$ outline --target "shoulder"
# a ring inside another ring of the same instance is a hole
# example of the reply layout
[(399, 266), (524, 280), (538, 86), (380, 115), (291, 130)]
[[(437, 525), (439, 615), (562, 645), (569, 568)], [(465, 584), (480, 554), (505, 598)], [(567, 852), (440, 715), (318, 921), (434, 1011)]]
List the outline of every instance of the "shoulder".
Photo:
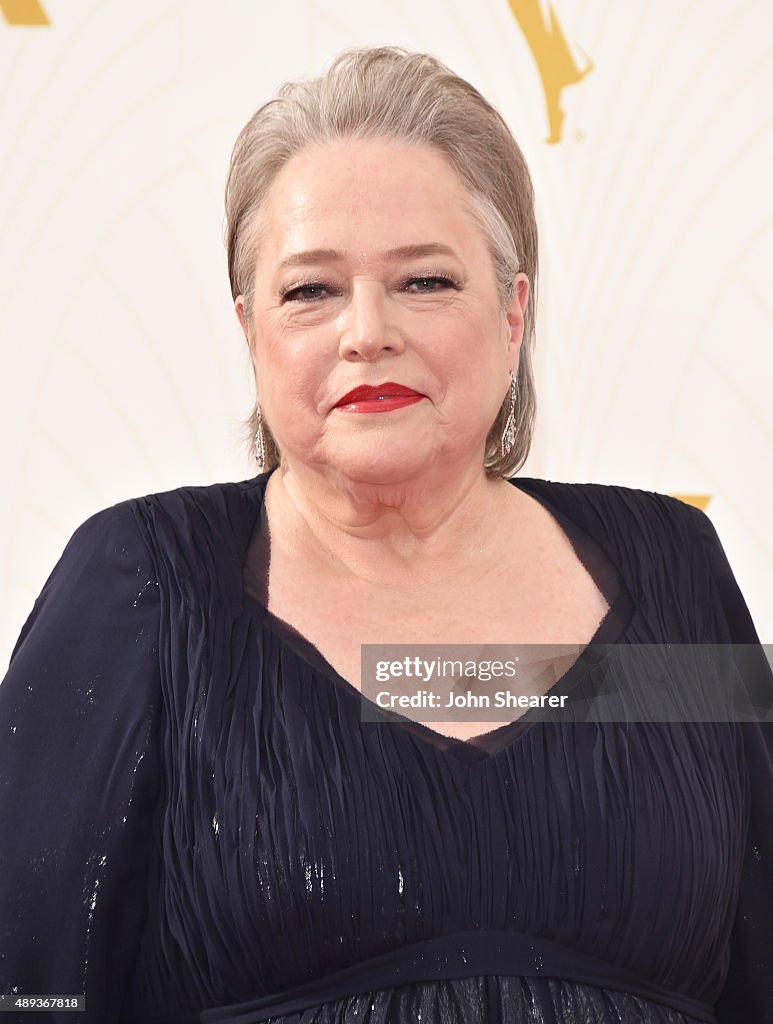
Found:
[(246, 550), (256, 522), (265, 489), (267, 473), (244, 481), (185, 486), (129, 498), (97, 512), (77, 528), (67, 550), (102, 552), (101, 567), (105, 569), (107, 560), (115, 567), (115, 557), (124, 557), (126, 570), (153, 582), (172, 600), (180, 600), (188, 606), (206, 604), (218, 593), (230, 604), (239, 604), (242, 592), (241, 576)]
[(201, 564), (210, 549), (214, 558), (224, 560), (224, 551), (241, 552), (249, 536), (265, 486), (263, 476), (251, 480), (182, 487), (128, 498), (93, 513), (73, 531), (38, 600), (65, 586), (73, 593), (119, 591), (157, 584), (160, 576), (168, 576), (170, 565)]
[(710, 534), (713, 529), (711, 522), (701, 510), (669, 494), (621, 485), (594, 482), (574, 483), (532, 478), (515, 478), (513, 483), (553, 505), (599, 539), (623, 531), (647, 541), (658, 539), (683, 540), (685, 536), (697, 538), (698, 533)]
[(195, 542), (191, 532), (206, 525), (210, 532), (238, 532), (253, 522), (265, 488), (265, 474), (245, 481), (215, 483), (207, 485), (189, 485), (128, 498), (95, 512), (77, 527), (69, 543), (77, 547), (105, 545), (115, 551), (124, 541), (133, 541), (136, 547), (153, 549), (154, 543), (164, 531)]
[(268, 473), (245, 480), (234, 482), (220, 482), (204, 485), (186, 485), (164, 491), (154, 492), (126, 499), (96, 513), (93, 518), (104, 517), (118, 521), (130, 514), (136, 516), (144, 510), (153, 509), (173, 517), (209, 515), (216, 519), (220, 516), (228, 516), (243, 509), (248, 511), (262, 499)]
[(172, 508), (190, 507), (207, 510), (216, 509), (226, 509), (235, 504), (242, 503), (257, 495), (261, 496), (265, 489), (269, 473), (265, 473), (242, 481), (217, 482), (203, 485), (186, 485), (164, 491), (151, 493), (128, 499), (120, 504), (149, 503)]
[(736, 643), (756, 643), (757, 637), (751, 617), (713, 522), (704, 511), (672, 495), (614, 484), (558, 482), (533, 478), (516, 478), (515, 482), (529, 492), (553, 505), (587, 531), (625, 571), (627, 581), (644, 595), (651, 605), (683, 611), (700, 633), (725, 643), (731, 636)]

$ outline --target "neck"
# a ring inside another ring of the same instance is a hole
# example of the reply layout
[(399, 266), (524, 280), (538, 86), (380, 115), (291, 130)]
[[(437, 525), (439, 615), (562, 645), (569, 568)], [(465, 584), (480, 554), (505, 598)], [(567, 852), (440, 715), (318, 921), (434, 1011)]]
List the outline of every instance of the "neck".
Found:
[(506, 481), (487, 478), (482, 466), (468, 467), (456, 473), (430, 471), (415, 478), (376, 483), (357, 481), (341, 475), (321, 474), (313, 470), (283, 463), (270, 477), (265, 496), (269, 510), (281, 518), (296, 549), (320, 558), (328, 571), (381, 584), (403, 577), (408, 572), (417, 579), (439, 578), (467, 563), (481, 565), (493, 553), (503, 504), (513, 490)]

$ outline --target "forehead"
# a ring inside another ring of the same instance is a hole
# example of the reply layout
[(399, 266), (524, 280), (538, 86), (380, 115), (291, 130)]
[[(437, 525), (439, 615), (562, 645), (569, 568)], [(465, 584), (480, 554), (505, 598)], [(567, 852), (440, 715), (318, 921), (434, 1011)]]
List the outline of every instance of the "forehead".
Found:
[(260, 235), (258, 262), (279, 260), (291, 253), (309, 249), (332, 248), (376, 258), (379, 251), (430, 242), (448, 245), (471, 258), (478, 258), (486, 243), (470, 209), (469, 195), (461, 179), (445, 157), (433, 149), (387, 139), (355, 139), (308, 147), (293, 156), (280, 170), (269, 189), (258, 216)]

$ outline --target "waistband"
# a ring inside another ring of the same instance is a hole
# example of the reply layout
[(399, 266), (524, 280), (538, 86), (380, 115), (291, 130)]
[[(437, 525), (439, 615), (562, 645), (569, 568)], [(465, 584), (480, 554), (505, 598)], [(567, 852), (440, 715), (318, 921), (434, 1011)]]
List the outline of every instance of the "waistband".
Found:
[(666, 1006), (705, 1024), (717, 1024), (713, 1009), (706, 1003), (677, 992), (666, 990), (616, 965), (543, 938), (505, 930), (477, 929), (435, 937), (395, 949), (284, 991), (236, 1004), (206, 1009), (195, 1013), (173, 1017), (133, 1018), (123, 1024), (260, 1024), (268, 1019), (298, 1013), (313, 1007), (359, 994), (416, 983), (459, 979), (486, 975), (552, 979), (618, 991)]

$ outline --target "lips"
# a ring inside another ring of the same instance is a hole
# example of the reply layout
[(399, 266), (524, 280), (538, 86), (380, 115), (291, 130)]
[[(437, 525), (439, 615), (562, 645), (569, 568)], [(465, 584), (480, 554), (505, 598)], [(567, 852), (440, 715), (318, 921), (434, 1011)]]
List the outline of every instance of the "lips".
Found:
[(362, 385), (345, 394), (336, 404), (335, 408), (357, 402), (377, 401), (389, 398), (404, 398), (415, 397), (420, 398), (425, 396), (415, 390), (393, 382), (388, 382), (374, 386)]

